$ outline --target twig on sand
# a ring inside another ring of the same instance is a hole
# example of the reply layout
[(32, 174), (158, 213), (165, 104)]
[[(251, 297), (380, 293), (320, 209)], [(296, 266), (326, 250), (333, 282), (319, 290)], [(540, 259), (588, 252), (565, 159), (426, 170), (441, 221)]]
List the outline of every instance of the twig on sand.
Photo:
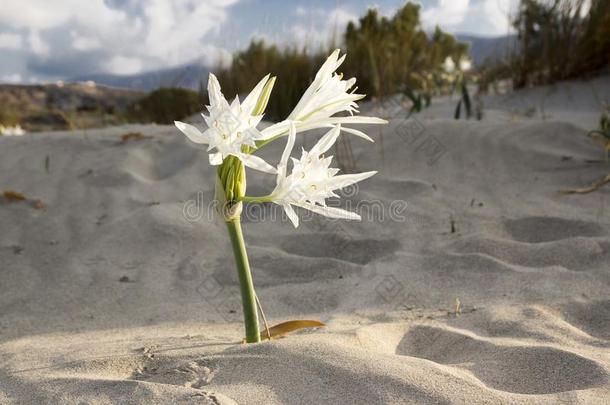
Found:
[(129, 132), (131, 133), (126, 133), (122, 135), (121, 134), (120, 141), (117, 143), (122, 145), (127, 143), (132, 140), (139, 141), (141, 140), (153, 138), (152, 136), (146, 135), (141, 134), (143, 133), (137, 132)]
[(7, 201), (23, 201), (27, 200), (27, 198), (23, 193), (14, 191), (12, 190), (6, 190), (2, 192), (4, 197)]
[(45, 207), (44, 203), (40, 200), (34, 200), (30, 199), (23, 193), (11, 190), (4, 190), (1, 195), (5, 201), (9, 202), (29, 202), (33, 208), (38, 209), (44, 209)]
[(587, 194), (598, 190), (605, 185), (610, 183), (610, 173), (599, 180), (595, 182), (589, 187), (573, 189), (568, 189), (560, 190), (560, 193), (565, 194)]

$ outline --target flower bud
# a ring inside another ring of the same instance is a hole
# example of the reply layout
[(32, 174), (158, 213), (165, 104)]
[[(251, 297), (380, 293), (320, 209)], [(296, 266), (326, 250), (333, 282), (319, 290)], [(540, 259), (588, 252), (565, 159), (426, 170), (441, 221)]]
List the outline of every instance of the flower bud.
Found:
[(276, 80), (275, 76), (269, 79), (263, 89), (255, 107), (252, 113), (253, 116), (257, 116), (263, 114), (265, 110), (267, 105), (274, 85)]

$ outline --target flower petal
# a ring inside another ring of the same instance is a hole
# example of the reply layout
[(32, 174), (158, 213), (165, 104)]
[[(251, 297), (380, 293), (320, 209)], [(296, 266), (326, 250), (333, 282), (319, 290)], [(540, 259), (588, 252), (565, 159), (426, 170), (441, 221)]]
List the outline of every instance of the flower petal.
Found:
[(346, 210), (333, 207), (321, 206), (309, 203), (303, 203), (299, 204), (293, 204), (309, 210), (313, 212), (327, 217), (336, 219), (340, 219), (361, 220), (360, 215)]
[(212, 73), (210, 73), (208, 83), (208, 92), (210, 104), (212, 107), (216, 107), (227, 102), (222, 93), (220, 85), (216, 76)]
[(310, 103), (314, 95), (321, 85), (332, 77), (332, 74), (345, 59), (345, 55), (338, 61), (338, 56), (341, 50), (336, 49), (327, 59), (317, 73), (313, 81), (307, 89), (287, 119), (292, 120), (297, 119)]
[(338, 125), (334, 127), (323, 136), (309, 152), (311, 155), (318, 156), (322, 155), (332, 147), (336, 141), (340, 133), (340, 129), (342, 128)]
[(266, 140), (278, 136), (287, 135), (289, 130), (291, 121), (286, 120), (274, 124), (266, 128), (261, 131), (262, 136), (261, 140)]
[(279, 164), (277, 169), (278, 173), (278, 183), (286, 176), (286, 172), (287, 168), (288, 160), (293, 149), (296, 137), (296, 128), (294, 123), (291, 123), (290, 126), (288, 139)]
[(200, 144), (208, 144), (210, 140), (209, 141), (209, 137), (204, 134), (192, 125), (188, 124), (178, 121), (174, 121), (175, 126), (182, 132), (186, 135), (188, 139), (195, 143)]
[[(297, 132), (302, 132), (314, 129), (329, 127), (338, 124), (386, 124), (388, 121), (374, 117), (367, 117), (354, 116), (350, 117), (332, 117), (320, 120), (304, 123), (297, 122)], [(372, 139), (359, 131), (353, 132), (347, 131), (370, 141)], [(350, 128), (341, 128), (345, 130)]]
[(219, 153), (215, 153), (209, 154), (209, 163), (214, 166), (222, 164), (223, 160), (223, 158), (222, 154), (218, 152)]
[(331, 117), (326, 120), (333, 124), (340, 124), (338, 123), (345, 124), (387, 124), (389, 121), (379, 118), (375, 117), (361, 116), (351, 116), (347, 117)]
[(299, 220), (298, 216), (290, 204), (282, 204), (283, 209), (295, 228), (299, 227)]
[[(389, 121), (374, 117), (367, 117), (354, 116), (350, 117), (332, 117), (306, 123), (302, 122), (296, 121), (296, 127), (297, 133), (322, 128), (330, 128), (337, 124), (387, 124)], [(290, 121), (286, 120), (272, 125), (260, 131), (262, 135), (261, 140), (267, 140), (276, 137), (287, 136), (290, 125)], [(342, 130), (353, 134), (372, 142), (372, 139), (362, 132), (348, 128), (343, 127)]]
[(277, 170), (266, 162), (261, 158), (257, 156), (243, 153), (235, 155), (242, 161), (244, 165), (253, 169), (272, 174), (277, 174)]
[(355, 174), (350, 174), (335, 176), (328, 180), (327, 185), (330, 189), (334, 190), (343, 188), (355, 183), (361, 181), (374, 175), (378, 172), (376, 171), (371, 171)]
[(350, 128), (342, 127), (341, 129), (345, 132), (350, 133), (357, 136), (362, 138), (370, 142), (374, 142), (374, 140), (362, 131)]
[(248, 95), (244, 100), (241, 105), (243, 111), (248, 115), (252, 115), (252, 112), (255, 107), (266, 84), (269, 79), (270, 75), (268, 73), (254, 88)]

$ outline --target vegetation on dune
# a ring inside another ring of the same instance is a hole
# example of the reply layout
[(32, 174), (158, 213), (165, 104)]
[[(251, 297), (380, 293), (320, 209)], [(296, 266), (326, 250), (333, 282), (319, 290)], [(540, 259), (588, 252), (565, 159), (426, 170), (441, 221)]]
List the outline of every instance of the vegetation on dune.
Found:
[(512, 24), (518, 34), (518, 46), (507, 61), (489, 64), (483, 70), (482, 81), (485, 86), (495, 80), (503, 78), (511, 79), (515, 89), (533, 85), (551, 84), (563, 80), (589, 76), (600, 72), (610, 67), (610, 2), (606, 0), (522, 0)]
[[(407, 3), (390, 18), (382, 16), (375, 9), (371, 9), (356, 23), (350, 22), (343, 33), (341, 46), (349, 55), (341, 70), (345, 76), (358, 78), (359, 92), (378, 97), (399, 93), (415, 95), (416, 100), (421, 90), (420, 103), (427, 104), (431, 90), (443, 85), (438, 74), (431, 76), (431, 72), (439, 73), (443, 62), (449, 55), (457, 61), (468, 53), (467, 44), (460, 43), (452, 36), (437, 28), (431, 36), (427, 35), (420, 25), (420, 6), (412, 3)], [(285, 117), (296, 104), (322, 62), (336, 45), (312, 53), (297, 47), (281, 49), (274, 45), (268, 45), (261, 40), (251, 42), (246, 50), (236, 53), (230, 67), (217, 69), (217, 75), (226, 95), (243, 94), (254, 87), (262, 75), (269, 72), (278, 77), (274, 90), (274, 97), (270, 100), (266, 114), (267, 118), (278, 119)]]
[(152, 122), (160, 124), (172, 124), (176, 120), (183, 119), (201, 110), (201, 101), (198, 93), (191, 90), (180, 88), (163, 88), (153, 91), (130, 106), (127, 116), (130, 121), (143, 122)]
[(514, 64), (514, 84), (516, 88), (532, 84), (544, 84), (594, 73), (610, 64), (610, 3), (606, 0), (591, 0), (590, 11), (585, 10), (585, 0), (557, 0), (547, 1), (523, 0), (513, 26), (518, 32), (521, 48)]
[(468, 46), (457, 41), (452, 35), (445, 33), (437, 27), (430, 38), (420, 25), (420, 6), (412, 3), (407, 3), (391, 18), (380, 16), (377, 10), (369, 9), (366, 15), (360, 19), (359, 24), (349, 23), (344, 36), (344, 45), (350, 57), (346, 62), (344, 69), (345, 75), (358, 77), (359, 87), (367, 94), (379, 97), (397, 93), (408, 87), (412, 89), (424, 89), (430, 82), (434, 83), (435, 79), (425, 81), (421, 79), (433, 72), (437, 73), (447, 57), (458, 60), (467, 55)]
[(65, 83), (59, 82), (55, 84), (29, 86), (25, 85), (0, 85), (0, 125), (9, 126), (20, 126), (28, 132), (98, 127), (117, 124), (125, 122), (124, 114), (130, 104), (144, 95), (144, 93), (131, 90), (112, 88), (85, 83)]
[[(282, 79), (275, 82), (274, 93), (267, 106), (266, 117), (273, 119), (285, 118), (298, 101), (303, 93), (307, 88), (318, 68), (327, 56), (326, 51), (313, 54), (308, 54), (304, 48), (300, 49), (296, 47), (281, 49), (274, 45), (268, 45), (262, 40), (253, 40), (247, 49), (235, 54), (231, 66), (225, 69), (219, 69), (217, 73), (218, 81), (222, 83), (224, 95), (229, 96), (237, 94), (243, 94), (253, 88), (263, 76), (270, 72), (273, 76), (278, 76)], [(207, 98), (207, 90), (202, 88), (202, 96)]]

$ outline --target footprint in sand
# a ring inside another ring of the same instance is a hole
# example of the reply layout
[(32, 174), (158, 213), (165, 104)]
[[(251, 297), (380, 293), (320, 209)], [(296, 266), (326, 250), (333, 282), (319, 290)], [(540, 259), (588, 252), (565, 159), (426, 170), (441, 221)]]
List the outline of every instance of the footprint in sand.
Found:
[(154, 365), (152, 363), (142, 368), (134, 370), (134, 380), (143, 381), (181, 386), (192, 388), (199, 389), (209, 384), (215, 376), (216, 368), (212, 364), (203, 360), (195, 360), (179, 365), (173, 364), (162, 364), (158, 362)]

